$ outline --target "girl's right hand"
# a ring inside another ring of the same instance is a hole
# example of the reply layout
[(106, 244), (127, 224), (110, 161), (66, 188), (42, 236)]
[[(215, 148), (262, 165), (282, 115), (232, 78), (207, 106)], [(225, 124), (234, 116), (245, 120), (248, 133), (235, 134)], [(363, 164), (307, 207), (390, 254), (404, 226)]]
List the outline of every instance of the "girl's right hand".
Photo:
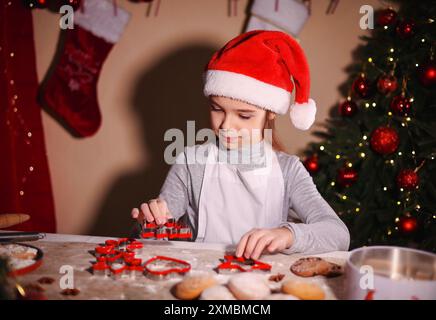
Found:
[(168, 219), (172, 217), (168, 209), (167, 204), (163, 199), (155, 198), (157, 199), (152, 199), (147, 202), (149, 203), (142, 203), (139, 209), (137, 208), (132, 209), (131, 216), (135, 219), (143, 226), (146, 222), (154, 222), (159, 225), (162, 225), (166, 223)]

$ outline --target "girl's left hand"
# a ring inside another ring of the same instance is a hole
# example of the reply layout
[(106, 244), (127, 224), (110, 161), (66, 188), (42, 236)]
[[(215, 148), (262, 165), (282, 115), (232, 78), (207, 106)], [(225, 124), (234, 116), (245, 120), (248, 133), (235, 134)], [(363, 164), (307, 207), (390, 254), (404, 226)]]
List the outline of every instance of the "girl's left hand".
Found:
[(255, 260), (259, 258), (264, 251), (271, 253), (279, 252), (291, 246), (293, 242), (292, 232), (288, 229), (284, 227), (279, 228), (265, 229), (253, 229), (246, 233), (241, 239), (237, 247), (236, 256), (239, 257), (243, 256), (248, 259), (250, 258)]

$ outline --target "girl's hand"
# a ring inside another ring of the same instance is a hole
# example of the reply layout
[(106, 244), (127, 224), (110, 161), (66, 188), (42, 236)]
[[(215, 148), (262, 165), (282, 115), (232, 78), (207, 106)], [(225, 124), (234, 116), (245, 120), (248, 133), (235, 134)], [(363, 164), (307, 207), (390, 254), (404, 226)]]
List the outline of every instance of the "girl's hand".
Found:
[(132, 209), (131, 216), (132, 214), (132, 218), (137, 219), (140, 224), (144, 226), (145, 222), (151, 222), (155, 221), (156, 224), (161, 225), (165, 224), (168, 219), (172, 217), (168, 209), (167, 204), (163, 199), (155, 198), (157, 199), (152, 199), (147, 202), (149, 203), (142, 203), (139, 209), (137, 208)]
[(271, 253), (279, 252), (291, 246), (293, 242), (292, 232), (288, 229), (284, 227), (279, 228), (265, 229), (253, 229), (246, 233), (241, 239), (237, 247), (236, 256), (239, 257), (243, 256), (248, 259), (250, 258), (255, 260), (259, 258), (264, 251)]

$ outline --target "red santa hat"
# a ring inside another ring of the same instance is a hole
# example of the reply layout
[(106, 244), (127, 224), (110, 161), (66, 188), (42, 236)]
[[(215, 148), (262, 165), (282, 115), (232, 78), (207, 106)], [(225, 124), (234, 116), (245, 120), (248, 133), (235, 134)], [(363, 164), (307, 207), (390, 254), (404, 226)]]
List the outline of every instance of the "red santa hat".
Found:
[[(280, 114), (286, 114), (290, 108), (290, 118), (295, 127), (302, 130), (308, 130), (315, 120), (316, 108), (315, 102), (309, 98), (310, 84), (310, 77), (308, 64), (304, 53), (297, 41), (287, 34), (279, 31), (254, 30), (240, 35), (230, 41), (221, 49), (214, 54), (204, 70), (204, 94), (208, 96), (212, 95), (223, 96), (243, 101), (274, 112)], [(295, 86), (295, 96), (294, 103), (291, 103), (291, 97)]]

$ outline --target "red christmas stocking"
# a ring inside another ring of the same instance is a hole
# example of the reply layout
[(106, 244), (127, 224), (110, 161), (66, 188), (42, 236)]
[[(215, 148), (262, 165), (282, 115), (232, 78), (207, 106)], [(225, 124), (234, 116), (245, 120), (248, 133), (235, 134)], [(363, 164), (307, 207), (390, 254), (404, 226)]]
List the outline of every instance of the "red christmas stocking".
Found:
[(43, 97), (48, 107), (68, 125), (77, 134), (84, 137), (93, 135), (101, 125), (101, 114), (97, 99), (97, 83), (103, 63), (113, 46), (119, 39), (126, 25), (130, 18), (130, 14), (121, 8), (114, 8), (113, 4), (104, 0), (87, 0), (82, 3), (82, 7), (74, 12), (74, 29), (67, 29), (63, 51), (53, 73), (48, 80), (44, 89)]

